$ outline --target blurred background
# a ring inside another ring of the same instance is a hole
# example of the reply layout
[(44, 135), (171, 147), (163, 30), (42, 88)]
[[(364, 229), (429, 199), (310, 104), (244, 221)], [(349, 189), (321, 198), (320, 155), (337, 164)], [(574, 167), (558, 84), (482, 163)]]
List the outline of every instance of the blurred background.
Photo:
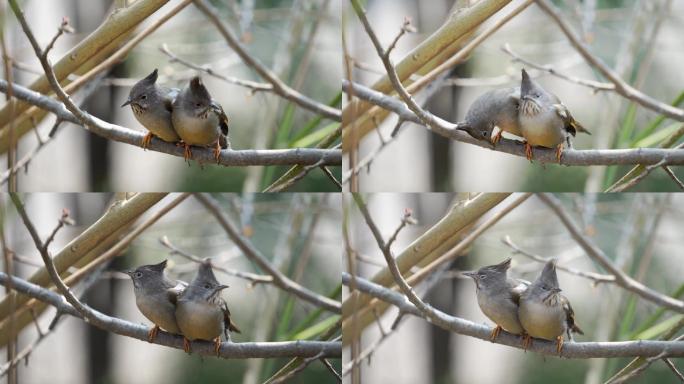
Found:
[[(374, 160), (369, 172), (360, 172), (360, 191), (586, 191), (601, 192), (633, 167), (572, 167), (532, 164), (525, 159), (446, 139), (412, 123), (405, 123), (396, 138)], [(593, 53), (615, 70), (625, 81), (666, 104), (684, 102), (684, 81), (679, 64), (684, 58), (680, 37), (684, 32), (684, 2), (667, 0), (596, 0), (592, 1), (553, 1), (577, 34), (583, 37)], [(449, 121), (462, 121), (468, 108), (477, 97), (492, 89), (519, 85), (521, 64), (513, 61), (500, 47), (508, 43), (514, 53), (538, 64), (549, 65), (559, 71), (584, 79), (603, 80), (572, 47), (555, 23), (533, 3), (478, 46), (468, 60), (453, 69), (449, 76), (416, 96), (427, 110)], [(592, 89), (528, 68), (531, 74), (541, 85), (558, 96), (569, 108), (576, 119), (592, 132), (591, 136), (581, 134), (573, 141), (576, 149), (605, 149), (656, 146), (682, 126), (668, 119), (658, 120), (658, 115), (610, 92), (594, 93)], [(418, 32), (404, 35), (391, 55), (396, 64), (443, 24), (453, 10), (475, 2), (466, 0), (369, 0), (365, 2), (370, 22), (384, 47), (388, 46), (400, 30), (405, 17), (409, 17)], [(376, 52), (353, 10), (348, 5), (345, 9), (351, 56), (355, 59), (354, 79), (362, 84), (371, 85), (385, 72)], [(636, 186), (633, 191), (675, 191), (677, 187), (662, 170), (657, 170)], [(361, 141), (359, 159), (373, 152), (381, 144), (378, 135), (372, 131)], [(478, 34), (522, 4), (523, 0), (514, 0), (479, 27)], [(394, 114), (378, 127), (388, 139), (398, 119)], [(677, 175), (684, 176), (684, 170), (673, 167)], [(345, 156), (345, 174), (350, 165)], [(432, 95), (426, 102), (425, 93)]]
[[(262, 383), (290, 359), (237, 359), (227, 360), (186, 354), (182, 351), (103, 331), (65, 314), (49, 335), (31, 352), (28, 365), (20, 364), (18, 375), (20, 383), (245, 383)], [(223, 194), (215, 195), (232, 221), (239, 224), (255, 247), (286, 275), (318, 294), (339, 296), (341, 263), (339, 255), (341, 214), (339, 196), (328, 194), (302, 194), (244, 195)], [(201, 204), (190, 197), (163, 217), (134, 241), (128, 249), (105, 269), (75, 286), (75, 292), (85, 303), (104, 313), (137, 323), (151, 325), (137, 309), (131, 279), (118, 271), (168, 260), (167, 273), (169, 277), (190, 281), (196, 272), (197, 264), (177, 255), (170, 255), (169, 249), (161, 245), (159, 239), (166, 236), (173, 246), (199, 257), (211, 257), (214, 265), (248, 272), (263, 273), (245, 257)], [(268, 284), (250, 285), (248, 281), (215, 270), (217, 280), (231, 287), (223, 292), (235, 322), (242, 329), (242, 334), (231, 334), (233, 342), (274, 341), (316, 338), (339, 318)], [(61, 229), (49, 249), (55, 253), (99, 218), (112, 201), (111, 194), (30, 194), (22, 195), (30, 216), (43, 239), (52, 231), (64, 207), (68, 209), (77, 224)], [(24, 226), (6, 195), (0, 195), (5, 208), (2, 222), (9, 248), (15, 251), (16, 275), (25, 279), (43, 264)], [(314, 362), (296, 377), (296, 382), (307, 383), (331, 382), (331, 374), (322, 364)], [(20, 334), (18, 352), (38, 337), (35, 327), (30, 323)], [(50, 307), (37, 318), (40, 325), (45, 331), (57, 312)], [(172, 193), (143, 215), (145, 220), (177, 196)], [(340, 359), (329, 359), (339, 372)], [(4, 347), (0, 351), (4, 363), (7, 355)]]
[[(409, 314), (374, 352), (370, 361), (360, 364), (362, 383), (578, 383), (595, 384), (602, 383), (633, 359), (565, 359), (528, 352), (445, 331)], [(684, 197), (680, 194), (632, 194), (588, 195), (562, 194), (559, 197), (576, 222), (580, 223), (585, 233), (621, 268), (631, 276), (658, 291), (681, 299), (684, 293), (681, 224), (684, 219)], [(501, 241), (507, 235), (518, 248), (546, 258), (558, 257), (558, 265), (589, 271), (603, 273), (575, 242), (555, 215), (536, 197), (532, 196), (484, 233), (445, 271), (414, 287), (424, 301), (451, 315), (484, 324), (493, 325), (478, 308), (474, 282), (459, 272), (501, 262), (512, 256), (512, 267), (508, 275), (533, 281), (544, 265), (517, 253)], [(586, 334), (574, 336), (576, 341), (610, 341), (660, 338), (666, 330), (682, 323), (683, 315), (665, 311), (661, 314), (657, 306), (611, 284), (595, 284), (590, 280), (559, 270), (558, 277), (561, 288), (572, 304), (578, 323)], [(440, 220), (453, 204), (464, 199), (466, 195), (444, 194), (370, 194), (365, 196), (371, 214), (386, 240), (395, 231), (406, 208), (411, 209), (418, 224), (404, 228), (392, 246), (395, 256)], [(359, 275), (368, 279), (387, 265), (363, 218), (349, 198), (351, 208), (350, 226), (353, 248), (358, 254)], [(665, 364), (658, 360), (631, 383), (675, 383), (680, 382)], [(362, 351), (382, 336), (376, 324), (369, 324), (362, 336)], [(387, 331), (399, 313), (393, 307), (379, 319)], [(514, 199), (514, 194), (485, 215), (489, 218)], [(350, 360), (350, 350), (343, 349), (343, 366)], [(683, 359), (671, 359), (680, 370), (684, 369)], [(351, 382), (349, 374), (343, 382)], [(425, 294), (426, 284), (432, 287)]]
[[(194, 161), (189, 167), (181, 158), (107, 140), (66, 122), (60, 128), (55, 139), (35, 156), (27, 173), (19, 173), (18, 191), (260, 191), (282, 175), (290, 167), (229, 167), (206, 165), (201, 169)], [(249, 52), (277, 74), (284, 82), (311, 98), (339, 108), (341, 68), (340, 29), (340, 2), (327, 0), (300, 0), (244, 1), (212, 1), (220, 12), (220, 18), (238, 34)], [(131, 86), (158, 67), (160, 84), (169, 87), (183, 87), (198, 71), (171, 61), (159, 48), (164, 44), (174, 55), (225, 76), (263, 82), (255, 72), (241, 61), (202, 13), (190, 4), (140, 43), (123, 62), (94, 84), (75, 94), (79, 101), (84, 93), (90, 94), (81, 107), (103, 120), (134, 129), (142, 129), (129, 107), (119, 108), (127, 98)], [(201, 73), (210, 94), (224, 107), (231, 120), (230, 137), (234, 149), (278, 149), (296, 147), (313, 147), (340, 124), (324, 119), (271, 93), (257, 92)], [(55, 34), (65, 15), (77, 33), (61, 36), (50, 55), (54, 63), (101, 24), (113, 9), (115, 1), (107, 0), (59, 0), (49, 1), (25, 0), (20, 3), (39, 43), (44, 47)], [(32, 49), (10, 8), (3, 1), (1, 21), (8, 52), (15, 63), (13, 74), (15, 83), (28, 86), (42, 72)], [(314, 171), (293, 187), (291, 191), (326, 191), (339, 190), (321, 171)], [(179, 4), (180, 0), (171, 0), (137, 27), (139, 32)], [(36, 136), (29, 131), (19, 142), (19, 157), (36, 146)], [(50, 115), (38, 125), (38, 131), (45, 137), (56, 119)], [(4, 153), (0, 160), (3, 170), (7, 163)], [(332, 167), (334, 174), (339, 175), (340, 167)]]

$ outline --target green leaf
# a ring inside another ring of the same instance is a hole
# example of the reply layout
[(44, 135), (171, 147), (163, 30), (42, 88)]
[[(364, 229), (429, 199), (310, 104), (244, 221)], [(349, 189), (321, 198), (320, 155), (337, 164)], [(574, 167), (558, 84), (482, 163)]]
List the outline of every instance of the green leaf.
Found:
[(652, 339), (657, 337), (664, 333), (684, 318), (684, 315), (675, 315), (661, 322), (656, 324), (649, 328), (636, 335), (634, 339)]
[(340, 126), (340, 122), (334, 122), (322, 128), (312, 132), (296, 141), (291, 144), (291, 147), (308, 147), (320, 141), (327, 136), (333, 132)]
[(664, 141), (671, 135), (679, 129), (681, 123), (674, 123), (647, 136), (634, 143), (633, 147), (652, 147), (657, 145)]
[(340, 315), (333, 315), (309, 327), (294, 335), (290, 340), (295, 340), (310, 339), (322, 333), (328, 329), (336, 323), (340, 319)]

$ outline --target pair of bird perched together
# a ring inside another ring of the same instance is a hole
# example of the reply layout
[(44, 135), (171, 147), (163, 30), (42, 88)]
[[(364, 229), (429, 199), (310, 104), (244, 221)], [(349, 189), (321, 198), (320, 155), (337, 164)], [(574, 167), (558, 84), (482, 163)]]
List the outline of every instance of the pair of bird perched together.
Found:
[[(556, 95), (547, 91), (529, 77), (526, 71), (522, 68), (522, 75), (521, 86), (492, 90), (480, 96), (471, 106), (466, 114), (465, 121), (458, 123), (456, 129), (465, 131), (476, 139), (489, 141), (496, 146), (504, 131), (525, 139), (525, 153), (528, 160), (533, 158), (532, 146), (551, 148), (556, 148), (556, 158), (560, 163), (564, 144), (571, 146), (570, 135), (575, 136), (577, 132), (591, 133), (575, 120), (568, 109)], [(500, 129), (496, 135), (492, 135), (495, 125)]]
[(132, 278), (137, 307), (145, 317), (154, 323), (154, 327), (148, 332), (148, 339), (151, 343), (155, 338), (160, 328), (170, 333), (184, 335), (184, 351), (190, 353), (190, 341), (198, 339), (211, 341), (215, 341), (215, 352), (218, 357), (221, 343), (221, 333), (225, 334), (226, 339), (230, 340), (229, 331), (241, 333), (237, 326), (232, 322), (230, 312), (225, 301), (220, 295), (221, 291), (229, 286), (219, 283), (214, 274), (209, 259), (205, 259), (200, 265), (197, 274), (189, 284), (182, 281), (171, 281), (164, 273), (167, 263), (167, 259), (158, 264), (140, 266), (134, 270), (124, 271)]
[(496, 324), (496, 328), (492, 331), (490, 339), (494, 341), (502, 329), (510, 333), (524, 336), (523, 345), (525, 350), (530, 346), (532, 337), (556, 341), (557, 353), (561, 354), (565, 333), (572, 340), (571, 332), (575, 333), (584, 334), (575, 321), (574, 312), (567, 298), (561, 294), (556, 273), (555, 262), (551, 260), (547, 262), (537, 279), (531, 283), (525, 280), (508, 277), (507, 272), (511, 264), (511, 259), (509, 258), (498, 264), (483, 267), (476, 271), (462, 273), (474, 279), (476, 286), (476, 294), (479, 307), (486, 316)]
[(154, 135), (164, 141), (184, 145), (184, 157), (186, 161), (192, 158), (191, 146), (214, 147), (214, 156), (218, 162), (222, 149), (231, 148), (228, 139), (228, 118), (223, 109), (211, 96), (198, 75), (193, 77), (184, 89), (170, 88), (163, 87), (156, 84), (158, 76), (156, 68), (152, 73), (135, 84), (132, 88), (126, 101), (121, 107), (130, 106), (137, 120), (148, 130), (148, 134), (143, 138), (142, 146), (147, 149)]

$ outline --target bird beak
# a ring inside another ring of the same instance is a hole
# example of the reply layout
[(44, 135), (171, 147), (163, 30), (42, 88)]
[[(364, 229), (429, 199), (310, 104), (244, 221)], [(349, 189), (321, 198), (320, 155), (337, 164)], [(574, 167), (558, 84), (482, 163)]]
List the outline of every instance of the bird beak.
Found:
[(130, 104), (132, 100), (130, 98), (126, 100), (126, 102), (121, 105), (122, 108)]
[(132, 275), (133, 271), (134, 270), (122, 270), (121, 272), (130, 276)]
[(219, 289), (219, 291), (230, 287), (227, 285), (220, 285), (217, 289), (218, 291)]
[(462, 275), (475, 279), (477, 275), (476, 272), (472, 271), (465, 271), (461, 273), (463, 274)]
[(552, 288), (552, 292), (554, 293), (558, 293), (562, 291), (562, 289), (558, 288)]

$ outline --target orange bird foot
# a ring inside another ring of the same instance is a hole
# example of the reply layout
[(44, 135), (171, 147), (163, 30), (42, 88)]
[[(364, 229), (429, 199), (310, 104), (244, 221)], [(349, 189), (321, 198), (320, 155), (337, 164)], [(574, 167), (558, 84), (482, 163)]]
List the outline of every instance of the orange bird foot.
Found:
[(502, 130), (499, 130), (497, 134), (492, 137), (491, 142), (495, 147), (501, 139), (502, 137)]
[(562, 335), (558, 336), (556, 340), (557, 340), (557, 352), (559, 356), (561, 355), (564, 342), (564, 339)]
[(214, 157), (216, 161), (217, 165), (219, 163), (221, 152), (222, 149), (221, 149), (219, 141), (217, 140), (213, 153), (214, 153)]
[(184, 160), (189, 162), (192, 158), (191, 146), (189, 144), (185, 143), (183, 144), (184, 148)]
[(530, 142), (526, 142), (524, 143), (525, 147), (525, 152), (526, 158), (530, 161), (532, 161), (533, 157), (533, 153), (532, 146), (528, 143)]
[(561, 162), (561, 160), (563, 152), (563, 143), (559, 144), (558, 145), (556, 148), (556, 158), (559, 163)]
[(156, 324), (154, 327), (152, 327), (148, 333), (148, 340), (151, 344), (153, 342), (156, 337), (159, 330), (159, 328)]
[(186, 353), (190, 354), (191, 352), (191, 343), (188, 339), (184, 337), (183, 342), (183, 349)]
[(525, 351), (526, 352), (529, 347), (532, 343), (532, 338), (529, 334), (525, 334), (523, 337), (523, 348)]
[(218, 358), (220, 355), (221, 340), (220, 336), (214, 340), (215, 346), (215, 353)]
[(494, 342), (497, 337), (502, 329), (498, 324), (492, 331), (490, 335), (490, 341)]
[(148, 132), (144, 137), (142, 140), (142, 147), (145, 151), (148, 148), (154, 135), (150, 132)]

